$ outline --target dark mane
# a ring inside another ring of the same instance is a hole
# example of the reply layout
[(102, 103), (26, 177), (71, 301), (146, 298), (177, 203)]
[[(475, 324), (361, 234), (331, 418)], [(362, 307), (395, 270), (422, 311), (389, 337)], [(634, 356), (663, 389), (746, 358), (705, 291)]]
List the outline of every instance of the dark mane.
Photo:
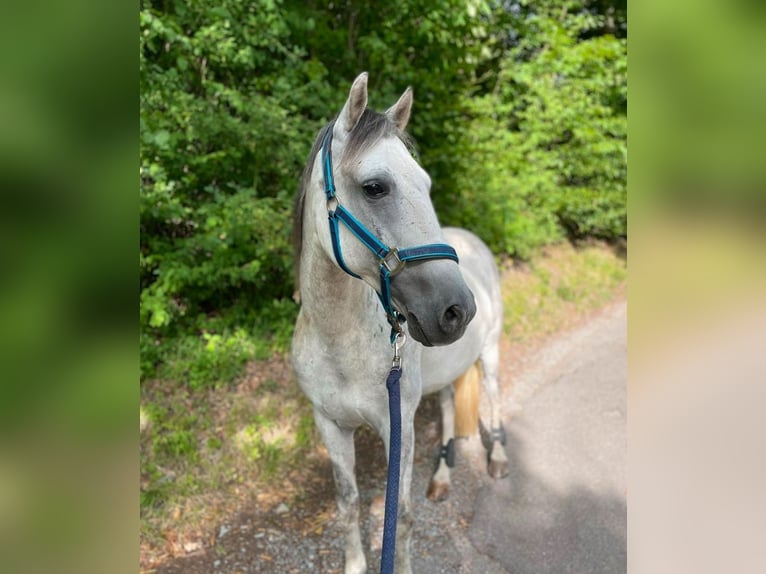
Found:
[[(336, 169), (356, 159), (382, 138), (393, 135), (397, 136), (411, 151), (413, 147), (411, 138), (404, 132), (398, 129), (394, 123), (385, 115), (366, 108), (356, 125), (349, 135), (348, 143), (345, 148), (344, 156), (340, 158), (334, 157), (333, 161)], [(306, 195), (312, 177), (314, 164), (321, 147), (321, 143), (326, 133), (334, 124), (335, 119), (321, 129), (315, 140), (304, 168), (294, 203), (292, 240), (294, 257), (295, 281), (294, 299), (298, 300), (300, 296), (300, 262), (303, 238), (303, 215)]]

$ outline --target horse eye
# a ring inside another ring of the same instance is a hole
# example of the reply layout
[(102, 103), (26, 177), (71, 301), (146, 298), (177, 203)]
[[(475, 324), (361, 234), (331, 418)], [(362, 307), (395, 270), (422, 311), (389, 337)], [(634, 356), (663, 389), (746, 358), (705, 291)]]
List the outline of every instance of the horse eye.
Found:
[(377, 182), (371, 182), (365, 184), (362, 186), (364, 191), (369, 197), (376, 198), (385, 195), (388, 191), (381, 183)]

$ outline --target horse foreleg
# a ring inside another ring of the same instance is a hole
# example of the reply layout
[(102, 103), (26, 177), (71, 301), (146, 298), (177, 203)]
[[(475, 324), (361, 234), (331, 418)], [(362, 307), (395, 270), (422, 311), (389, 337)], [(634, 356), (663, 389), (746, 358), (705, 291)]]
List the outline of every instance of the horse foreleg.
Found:
[(488, 473), (494, 478), (501, 478), (508, 475), (509, 463), (504, 449), (505, 439), (505, 434), (500, 413), (500, 402), (498, 380), (497, 376), (499, 363), (499, 357), (498, 346), (496, 344), (487, 346), (482, 353), (480, 360), (482, 364), (483, 378), (482, 383), (489, 399), (491, 416), (489, 438)]
[(314, 414), (315, 421), (331, 459), (336, 490), (337, 502), (339, 513), (339, 522), (343, 526), (345, 535), (345, 574), (362, 574), (366, 572), (367, 566), (362, 544), (359, 523), (359, 494), (354, 474), (355, 458), (355, 450), (353, 438), (353, 430), (340, 428), (335, 422), (327, 418), (315, 409)]
[(439, 396), (442, 425), (441, 447), (436, 470), (428, 487), (427, 498), (433, 501), (443, 501), (448, 497), (450, 486), (450, 469), (454, 464), (454, 435), (455, 409), (452, 384), (441, 389)]

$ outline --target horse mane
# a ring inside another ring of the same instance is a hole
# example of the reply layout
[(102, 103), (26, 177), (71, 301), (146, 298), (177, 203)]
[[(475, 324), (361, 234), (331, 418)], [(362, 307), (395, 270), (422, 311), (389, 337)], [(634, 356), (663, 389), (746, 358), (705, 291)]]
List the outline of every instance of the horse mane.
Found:
[[(345, 152), (342, 158), (334, 158), (335, 166), (342, 166), (353, 161), (382, 138), (393, 135), (399, 138), (412, 153), (414, 147), (413, 142), (409, 135), (401, 130), (384, 114), (366, 108), (350, 133), (348, 143), (345, 148)], [(300, 303), (300, 266), (303, 238), (303, 215), (306, 195), (312, 177), (315, 160), (321, 148), (321, 144), (328, 129), (332, 129), (336, 118), (320, 130), (315, 140), (305, 165), (294, 202), (292, 239), (295, 275), (294, 280), (295, 288), (293, 299)]]

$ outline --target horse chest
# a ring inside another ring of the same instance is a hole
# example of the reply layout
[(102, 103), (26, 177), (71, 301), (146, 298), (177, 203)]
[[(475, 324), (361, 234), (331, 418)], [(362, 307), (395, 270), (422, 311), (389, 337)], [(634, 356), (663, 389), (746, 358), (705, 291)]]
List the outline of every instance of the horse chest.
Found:
[(341, 343), (328, 343), (326, 338), (304, 331), (293, 343), (293, 363), (299, 385), (317, 409), (321, 410), (327, 417), (346, 427), (354, 427), (364, 423), (369, 423), (387, 408), (387, 393), (385, 385), (387, 370), (390, 366), (384, 358), (371, 357), (369, 348), (363, 351)]

